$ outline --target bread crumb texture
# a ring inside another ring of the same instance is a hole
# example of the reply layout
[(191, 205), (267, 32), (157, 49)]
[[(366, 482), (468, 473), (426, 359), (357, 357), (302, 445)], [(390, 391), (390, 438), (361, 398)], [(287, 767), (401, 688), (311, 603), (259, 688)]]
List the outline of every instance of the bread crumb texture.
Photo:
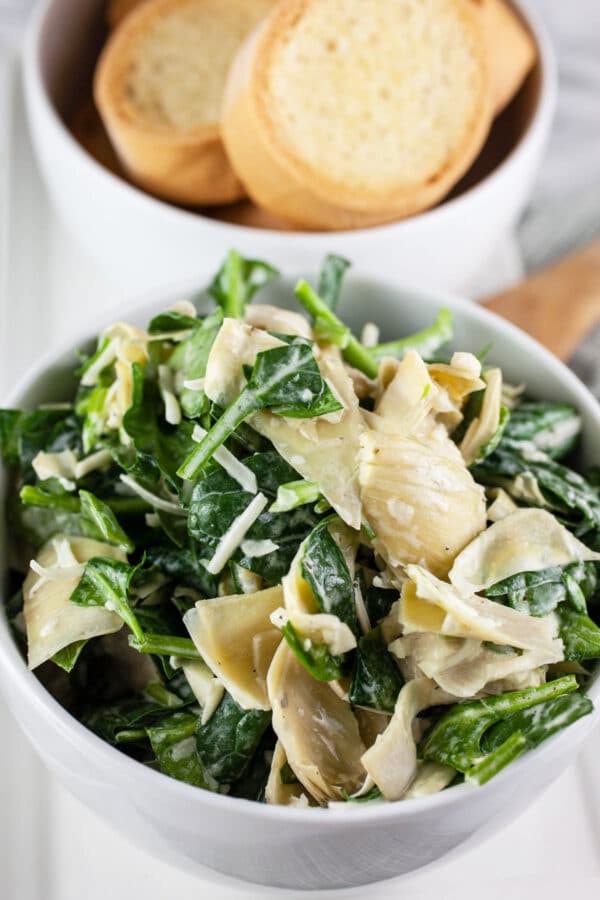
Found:
[(281, 141), (289, 147), (298, 161), (319, 175), (327, 171), (329, 180), (369, 191), (400, 190), (420, 182), (435, 182), (460, 150), (481, 111), (481, 97), (485, 87), (485, 73), (477, 30), (453, 0), (313, 0), (273, 45), (265, 84), (264, 106)]
[(153, 7), (154, 15), (146, 20), (143, 28), (139, 28), (130, 44), (126, 70), (122, 82), (123, 100), (135, 118), (149, 125), (187, 130), (218, 122), (224, 84), (231, 61), (248, 33), (273, 5), (273, 0), (239, 0), (235, 3), (216, 0), (180, 0), (176, 3), (165, 3), (161, 12), (154, 2), (144, 12)]

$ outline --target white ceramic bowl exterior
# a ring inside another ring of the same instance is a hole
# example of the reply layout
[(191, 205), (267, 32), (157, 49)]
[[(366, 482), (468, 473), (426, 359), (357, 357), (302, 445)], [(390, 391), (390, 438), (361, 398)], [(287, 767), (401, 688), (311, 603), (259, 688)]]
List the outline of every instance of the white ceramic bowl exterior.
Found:
[[(599, 714), (587, 717), (520, 759), (482, 788), (463, 785), (428, 798), (388, 804), (358, 805), (328, 811), (265, 806), (209, 793), (174, 781), (127, 758), (85, 729), (62, 708), (27, 669), (11, 637), (4, 615), (0, 615), (0, 686), (15, 717), (46, 764), (75, 795), (144, 848), (175, 865), (203, 865), (255, 882), (299, 889), (349, 887), (406, 873), (438, 859), (470, 838), (470, 845), (518, 815), (571, 761)], [(528, 336), (481, 308), (443, 294), (429, 294), (352, 275), (344, 285), (343, 318), (358, 332), (366, 317), (381, 324), (385, 339), (425, 327), (442, 305), (452, 308), (456, 321), (455, 347), (478, 350), (493, 341), (492, 362), (501, 365), (509, 381), (527, 384), (532, 396), (572, 402), (581, 411), (584, 423), (583, 457), (587, 465), (600, 457), (600, 409), (589, 392), (570, 371)], [(85, 346), (97, 328), (42, 360), (20, 383), (3, 405), (25, 407), (71, 396), (74, 355), (71, 348)], [(150, 315), (194, 290), (198, 282), (154, 296), (143, 305), (121, 310), (120, 318), (145, 325)], [(293, 304), (291, 279), (269, 287), (261, 297), (285, 305)], [(0, 516), (0, 579), (6, 568), (6, 523)], [(600, 703), (600, 681), (597, 677), (589, 692), (596, 704)], [(0, 505), (5, 487), (0, 474)]]
[(24, 72), (28, 115), (38, 162), (57, 211), (82, 246), (122, 288), (142, 292), (176, 278), (192, 278), (204, 269), (208, 262), (223, 256), (231, 246), (248, 256), (278, 259), (282, 265), (302, 271), (316, 269), (325, 251), (345, 255), (364, 273), (386, 273), (424, 286), (461, 292), (471, 289), (474, 278), (490, 258), (497, 243), (507, 235), (522, 212), (531, 189), (548, 133), (554, 108), (556, 74), (553, 54), (544, 28), (537, 17), (534, 0), (517, 2), (535, 35), (540, 49), (542, 80), (537, 108), (527, 131), (505, 161), (474, 188), (428, 212), (394, 224), (354, 232), (290, 233), (231, 225), (176, 208), (151, 197), (111, 174), (79, 146), (62, 122), (52, 101), (64, 88), (65, 73), (83, 69), (91, 34), (101, 12), (102, 0), (41, 0), (29, 26), (24, 53)]

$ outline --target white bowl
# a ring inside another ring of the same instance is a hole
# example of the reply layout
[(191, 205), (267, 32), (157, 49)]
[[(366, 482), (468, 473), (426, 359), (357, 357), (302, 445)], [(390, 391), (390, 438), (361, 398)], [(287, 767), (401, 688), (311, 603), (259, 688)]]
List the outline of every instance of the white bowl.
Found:
[(421, 215), (389, 225), (350, 232), (319, 233), (264, 230), (226, 223), (159, 201), (103, 168), (78, 144), (64, 124), (74, 93), (89, 81), (91, 68), (101, 37), (102, 0), (41, 0), (30, 22), (24, 50), (24, 72), (28, 115), (37, 159), (56, 209), (74, 236), (120, 287), (143, 292), (176, 276), (190, 279), (233, 246), (246, 256), (273, 257), (296, 271), (316, 269), (325, 249), (347, 256), (365, 273), (387, 272), (408, 281), (458, 292), (471, 291), (477, 274), (482, 272), (499, 241), (506, 236), (522, 213), (536, 174), (552, 118), (556, 91), (556, 65), (545, 29), (535, 10), (535, 0), (520, 0), (516, 3), (537, 41), (540, 62), (518, 99), (495, 127), (496, 140), (505, 143), (503, 161), (472, 187), (462, 186), (462, 193)]
[[(596, 711), (522, 757), (484, 787), (458, 786), (431, 797), (387, 804), (355, 805), (336, 811), (267, 806), (214, 794), (182, 784), (133, 761), (84, 728), (57, 703), (25, 665), (11, 637), (5, 618), (0, 614), (0, 687), (12, 712), (46, 764), (73, 793), (122, 832), (159, 857), (186, 868), (200, 864), (253, 882), (302, 889), (349, 887), (407, 873), (440, 858), (469, 839), (470, 845), (520, 814), (576, 757), (578, 748), (598, 718)], [(482, 308), (443, 293), (427, 293), (352, 275), (345, 285), (342, 307), (344, 318), (357, 332), (365, 319), (364, 306), (368, 301), (368, 318), (381, 324), (385, 339), (429, 325), (442, 304), (453, 309), (456, 321), (455, 347), (476, 351), (493, 342), (491, 359), (502, 366), (511, 382), (525, 382), (534, 397), (572, 402), (583, 414), (583, 460), (587, 465), (600, 457), (600, 409), (590, 393), (567, 368), (527, 335)], [(85, 345), (97, 329), (47, 356), (19, 384), (5, 402), (8, 406), (27, 407), (46, 401), (67, 399), (73, 386), (74, 348)], [(192, 292), (198, 283), (163, 292), (120, 312), (121, 317), (145, 325), (151, 314)], [(264, 296), (284, 305), (293, 305), (292, 281), (284, 280), (268, 288)], [(0, 582), (6, 567), (6, 524), (2, 516), (0, 527)], [(600, 705), (600, 681), (597, 676), (589, 690), (591, 698)]]

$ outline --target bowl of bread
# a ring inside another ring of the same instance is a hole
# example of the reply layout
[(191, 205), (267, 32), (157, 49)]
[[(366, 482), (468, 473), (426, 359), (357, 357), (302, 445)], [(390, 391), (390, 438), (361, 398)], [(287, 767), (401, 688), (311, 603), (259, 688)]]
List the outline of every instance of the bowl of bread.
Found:
[(40, 167), (59, 214), (88, 251), (123, 286), (141, 289), (176, 276), (193, 277), (205, 268), (205, 260), (233, 245), (248, 256), (273, 255), (284, 265), (311, 269), (322, 255), (323, 244), (375, 274), (390, 267), (406, 281), (468, 292), (501, 238), (508, 233), (524, 208), (549, 131), (555, 99), (555, 65), (547, 34), (526, 0), (326, 0), (71, 0), (42, 0), (31, 20), (25, 47), (26, 98), (33, 140)]

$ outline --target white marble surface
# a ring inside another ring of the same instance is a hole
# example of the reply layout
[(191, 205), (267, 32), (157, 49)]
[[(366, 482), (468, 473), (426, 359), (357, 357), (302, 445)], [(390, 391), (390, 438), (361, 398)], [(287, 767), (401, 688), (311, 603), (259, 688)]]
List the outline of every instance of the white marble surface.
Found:
[[(152, 900), (192, 895), (209, 900), (234, 900), (261, 896), (261, 891), (209, 875), (203, 881), (175, 870), (126, 843), (61, 789), (47, 774), (0, 705), (0, 897), (11, 900), (129, 900), (134, 896)], [(7, 116), (8, 54), (0, 49), (0, 392), (67, 327), (77, 328), (110, 295), (101, 274), (79, 251), (52, 216), (36, 173), (25, 134), (20, 103), (13, 121)], [(593, 898), (600, 895), (600, 734), (597, 730), (578, 762), (517, 821), (487, 843), (428, 872), (362, 890), (363, 897), (423, 900), (441, 895), (447, 900), (501, 900), (510, 894), (532, 900), (555, 900), (575, 891)], [(561, 40), (561, 68), (564, 79), (559, 118), (546, 168), (541, 172), (538, 190), (520, 234), (529, 264), (536, 264), (552, 246), (554, 253), (600, 228), (598, 223), (600, 154), (600, 86), (593, 92), (591, 77), (600, 78), (600, 8), (597, 0), (540, 0)], [(493, 277), (515, 277), (513, 249), (503, 248)], [(0, 0), (0, 40), (17, 34), (15, 8), (9, 30), (2, 31), (3, 4), (19, 0)], [(116, 308), (122, 298), (111, 288), (110, 301)], [(303, 896), (281, 891), (280, 898)], [(570, 186), (581, 200), (573, 204)], [(348, 892), (337, 892), (336, 897), (350, 897)]]

